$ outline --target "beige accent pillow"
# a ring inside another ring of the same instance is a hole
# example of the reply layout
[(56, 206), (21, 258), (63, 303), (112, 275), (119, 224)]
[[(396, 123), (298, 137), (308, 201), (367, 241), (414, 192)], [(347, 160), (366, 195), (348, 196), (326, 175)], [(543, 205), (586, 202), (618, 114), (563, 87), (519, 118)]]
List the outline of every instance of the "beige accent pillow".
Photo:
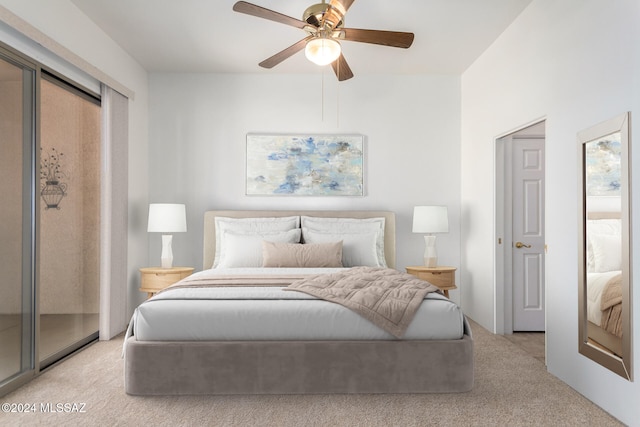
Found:
[(264, 241), (262, 243), (263, 252), (262, 256), (263, 260), (263, 267), (289, 267), (310, 268), (333, 267), (343, 267), (342, 260), (342, 241), (316, 244), (298, 244)]

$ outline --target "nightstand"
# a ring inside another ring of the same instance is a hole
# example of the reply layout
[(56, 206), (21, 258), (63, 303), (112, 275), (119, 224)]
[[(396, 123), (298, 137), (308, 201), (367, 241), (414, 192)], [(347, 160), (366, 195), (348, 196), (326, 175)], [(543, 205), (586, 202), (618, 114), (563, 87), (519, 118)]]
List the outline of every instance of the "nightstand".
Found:
[(441, 266), (434, 267), (416, 266), (408, 266), (406, 269), (407, 273), (411, 274), (436, 286), (442, 290), (447, 298), (449, 297), (449, 291), (458, 288), (455, 284), (455, 273), (456, 269), (455, 267)]
[(149, 298), (159, 291), (191, 275), (194, 269), (191, 267), (174, 267), (170, 268), (150, 267), (148, 268), (140, 268), (139, 270), (141, 274), (141, 287), (138, 289), (143, 292), (147, 292)]

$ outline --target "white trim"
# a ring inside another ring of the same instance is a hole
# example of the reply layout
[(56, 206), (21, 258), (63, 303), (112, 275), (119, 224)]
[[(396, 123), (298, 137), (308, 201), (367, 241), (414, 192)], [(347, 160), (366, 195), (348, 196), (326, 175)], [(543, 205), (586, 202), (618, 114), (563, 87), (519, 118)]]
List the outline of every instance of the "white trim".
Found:
[[(503, 133), (497, 135), (493, 140), (496, 141), (505, 137), (515, 134), (519, 133), (523, 130), (537, 125), (547, 120), (546, 116), (543, 116), (536, 119), (530, 121), (523, 125), (513, 128), (510, 130)], [(538, 135), (542, 137), (545, 135)]]
[(111, 102), (111, 92), (104, 86), (102, 92), (101, 127), (101, 185), (100, 196), (101, 200), (100, 221), (100, 302), (99, 331), (101, 340), (109, 339), (111, 335), (110, 317), (111, 307), (111, 213), (112, 200), (111, 151), (111, 116), (109, 109)]
[(0, 6), (0, 40), (17, 50), (30, 57), (72, 79), (76, 82), (97, 94), (101, 92), (100, 81), (132, 100), (135, 96), (135, 92), (122, 84), (48, 36), (3, 6)]
[(126, 190), (128, 161), (125, 156), (128, 148), (127, 129), (127, 99), (104, 84), (102, 90), (102, 128), (101, 133), (102, 143), (101, 182), (101, 223), (100, 232), (101, 236), (100, 291), (100, 340), (108, 340), (126, 329), (127, 319), (126, 313), (127, 281), (127, 194)]
[(509, 334), (513, 332), (512, 299), (511, 289), (505, 285), (506, 278), (512, 276), (511, 259), (511, 251), (505, 249), (507, 244), (512, 241), (512, 202), (511, 195), (512, 191), (511, 152), (512, 135), (507, 135), (495, 140), (494, 146), (495, 162), (494, 181), (495, 189), (494, 226), (495, 233), (494, 238), (494, 257), (495, 261), (494, 272), (494, 304), (495, 308), (494, 317), (494, 330), (496, 334)]

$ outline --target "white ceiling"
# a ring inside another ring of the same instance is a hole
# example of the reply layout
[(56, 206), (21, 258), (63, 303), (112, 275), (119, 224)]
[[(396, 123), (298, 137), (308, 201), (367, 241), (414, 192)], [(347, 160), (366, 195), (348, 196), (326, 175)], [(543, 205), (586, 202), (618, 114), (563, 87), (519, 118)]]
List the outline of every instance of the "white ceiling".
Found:
[[(236, 0), (70, 0), (77, 6), (149, 72), (242, 73), (309, 73), (318, 71), (318, 67), (305, 59), (302, 51), (270, 70), (259, 68), (258, 63), (306, 36), (300, 29), (232, 11), (232, 7)], [(415, 41), (408, 50), (360, 43), (342, 42), (343, 52), (355, 75), (369, 73), (446, 73), (461, 74), (509, 25), (532, 0), (361, 0), (355, 1), (345, 17), (345, 27), (415, 32)], [(300, 19), (304, 11), (315, 0), (251, 0), (258, 5)]]

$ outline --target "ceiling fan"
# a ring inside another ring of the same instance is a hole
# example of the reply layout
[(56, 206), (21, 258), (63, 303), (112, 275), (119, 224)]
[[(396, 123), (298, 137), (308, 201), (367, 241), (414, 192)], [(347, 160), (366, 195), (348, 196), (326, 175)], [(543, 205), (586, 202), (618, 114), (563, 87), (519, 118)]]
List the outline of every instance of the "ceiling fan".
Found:
[(301, 20), (243, 1), (239, 1), (232, 6), (234, 11), (250, 15), (299, 28), (307, 32), (308, 36), (287, 48), (259, 63), (260, 67), (271, 68), (303, 49), (308, 59), (319, 65), (331, 64), (339, 82), (352, 78), (353, 74), (342, 53), (339, 41), (349, 41), (382, 45), (403, 48), (411, 47), (414, 37), (414, 33), (363, 29), (344, 28), (344, 16), (355, 0), (332, 0), (328, 3), (323, 2), (315, 4), (306, 9)]

